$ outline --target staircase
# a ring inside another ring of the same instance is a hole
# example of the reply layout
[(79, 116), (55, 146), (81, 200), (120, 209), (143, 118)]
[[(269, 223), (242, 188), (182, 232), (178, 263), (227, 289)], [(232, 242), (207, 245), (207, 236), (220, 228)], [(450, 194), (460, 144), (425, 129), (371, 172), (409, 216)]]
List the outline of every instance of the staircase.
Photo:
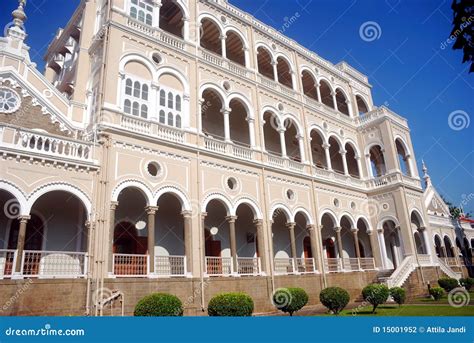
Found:
[(389, 288), (396, 287), (401, 287), (405, 282), (413, 271), (415, 271), (418, 266), (415, 259), (415, 256), (412, 255), (405, 257), (401, 264), (397, 268), (392, 275), (385, 280), (385, 282)]
[(456, 279), (459, 281), (459, 280), (462, 276), (462, 274), (454, 271), (445, 263), (442, 259), (438, 258), (438, 263), (442, 272), (448, 276), (448, 277)]

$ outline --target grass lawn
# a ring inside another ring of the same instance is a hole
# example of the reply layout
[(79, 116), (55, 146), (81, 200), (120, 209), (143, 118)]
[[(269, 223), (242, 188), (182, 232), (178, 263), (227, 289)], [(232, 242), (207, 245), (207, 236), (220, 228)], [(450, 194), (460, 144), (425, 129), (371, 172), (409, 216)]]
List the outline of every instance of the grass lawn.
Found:
[(352, 310), (345, 310), (339, 315), (350, 316), (354, 315), (359, 316), (474, 316), (474, 306), (466, 306), (459, 308), (455, 308), (448, 305), (414, 305), (408, 304), (401, 307), (397, 305), (383, 305), (378, 307), (376, 313), (372, 315), (372, 307), (370, 306), (360, 308), (356, 308)]
[[(425, 297), (424, 298), (420, 298), (410, 301), (412, 303), (418, 303), (437, 304), (449, 304), (447, 294), (446, 294), (438, 301), (436, 301), (433, 299)], [(473, 305), (474, 305), (474, 291), (470, 291), (469, 293), (470, 299), (470, 304)]]

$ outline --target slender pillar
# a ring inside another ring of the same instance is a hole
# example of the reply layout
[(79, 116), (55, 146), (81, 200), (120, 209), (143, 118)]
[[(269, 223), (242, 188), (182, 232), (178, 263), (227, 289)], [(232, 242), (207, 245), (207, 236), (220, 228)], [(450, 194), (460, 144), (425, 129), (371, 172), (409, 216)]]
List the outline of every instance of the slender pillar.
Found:
[(340, 227), (335, 227), (334, 229), (336, 233), (337, 246), (338, 250), (339, 257), (341, 261), (341, 264), (343, 270), (344, 268), (343, 249), (341, 232), (342, 228)]
[(229, 225), (230, 246), (231, 252), (232, 261), (233, 265), (234, 273), (238, 272), (237, 256), (237, 252), (236, 235), (235, 222), (237, 218), (237, 216), (227, 216), (226, 219)]
[(260, 258), (261, 272), (264, 273), (266, 272), (266, 261), (265, 246), (264, 237), (263, 220), (259, 219), (258, 220), (254, 220), (254, 223), (256, 227), (257, 235), (257, 243), (258, 255)]
[(311, 252), (316, 264), (316, 268), (320, 273), (322, 270), (320, 263), (317, 246), (318, 246), (316, 233), (315, 226), (313, 225), (309, 225), (308, 224), (307, 229), (309, 233), (311, 245)]
[(304, 163), (306, 162), (305, 149), (303, 136), (298, 134), (296, 137), (298, 141), (299, 147), (300, 152), (301, 162)]
[(347, 166), (346, 152), (347, 154), (346, 150), (340, 150), (339, 152), (341, 155), (342, 160), (343, 164), (343, 170), (345, 175), (348, 176), (349, 176), (348, 165)]
[(147, 230), (148, 228), (148, 237), (147, 241), (148, 245), (149, 265), (149, 272), (154, 273), (155, 246), (155, 219), (156, 213), (158, 209), (158, 206), (147, 206), (146, 211), (148, 219)]
[(430, 261), (433, 262), (434, 262), (434, 258), (430, 240), (428, 235), (427, 228), (425, 227), (421, 227), (418, 229), (422, 232), (425, 248), (426, 248), (426, 252), (430, 257)]
[(249, 134), (250, 146), (251, 148), (255, 148), (256, 144), (255, 143), (255, 122), (254, 118), (247, 117), (247, 119), (249, 130)]
[(319, 82), (315, 84), (315, 86), (317, 93), (317, 100), (320, 102), (322, 102), (320, 88), (320, 84)]
[(295, 228), (296, 223), (292, 222), (290, 222), (286, 224), (286, 226), (289, 230), (290, 241), (291, 251), (292, 258), (297, 258), (296, 245), (294, 228)]
[(278, 82), (278, 75), (277, 62), (273, 61), (272, 63), (274, 76), (274, 81), (277, 82)]
[(190, 211), (183, 211), (182, 213), (184, 221), (184, 243), (185, 247), (186, 265), (186, 270), (188, 275), (192, 275), (192, 236), (191, 238), (192, 232), (192, 212)]
[(221, 42), (222, 52), (222, 56), (223, 58), (227, 58), (226, 51), (226, 38), (228, 38), (224, 35), (222, 35), (221, 37), (220, 35)]
[(24, 249), (25, 239), (26, 235), (26, 231), (28, 220), (32, 217), (28, 216), (21, 216), (17, 219), (20, 221), (18, 237), (17, 246), (17, 255), (15, 267), (15, 274), (20, 275), (21, 271), (22, 264), (22, 260)]
[(230, 120), (229, 116), (231, 111), (231, 109), (227, 108), (220, 110), (224, 117), (224, 129), (225, 141), (227, 142), (231, 142), (230, 129)]
[(356, 228), (352, 228), (351, 231), (353, 233), (354, 243), (356, 255), (357, 258), (361, 258), (359, 243), (358, 236), (358, 231), (360, 231)]
[[(202, 244), (201, 248), (202, 250), (202, 254), (201, 258), (203, 259), (205, 268), (206, 268), (206, 248), (205, 250), (206, 244), (206, 234), (205, 219), (207, 216), (207, 212), (202, 212), (201, 215), (201, 226), (202, 234), (201, 232), (202, 238)], [(206, 272), (206, 270), (203, 271)]]
[(292, 81), (292, 86), (291, 88), (296, 91), (297, 89), (296, 73), (292, 70), (291, 69), (290, 73)]
[(386, 262), (387, 256), (386, 246), (385, 243), (384, 232), (383, 228), (377, 230), (378, 234), (381, 251), (382, 257), (381, 255), (382, 262), (382, 266), (385, 270), (387, 267), (387, 260)]
[(280, 136), (281, 152), (282, 157), (285, 158), (287, 157), (286, 145), (285, 140), (285, 129), (279, 129), (278, 131)]
[(330, 145), (326, 143), (325, 143), (321, 146), (324, 148), (325, 152), (327, 168), (330, 172), (332, 170), (332, 166), (330, 154)]
[(159, 86), (157, 83), (153, 82), (151, 84), (149, 99), (149, 104), (148, 119), (158, 121), (158, 116), (159, 110), (157, 109), (157, 105), (159, 102)]
[(183, 36), (185, 40), (189, 40), (189, 30), (190, 32), (189, 25), (190, 21), (189, 18), (184, 18), (183, 16), (182, 20), (183, 24)]
[(331, 94), (332, 96), (334, 107), (335, 110), (338, 111), (339, 111), (338, 109), (336, 96), (336, 92), (334, 90)]
[(249, 49), (248, 47), (244, 47), (243, 49), (244, 53), (245, 63), (244, 62), (245, 66), (245, 67), (249, 68), (250, 66), (250, 56)]
[(360, 156), (356, 156), (355, 158), (357, 163), (357, 166), (359, 174), (359, 178), (363, 179), (362, 174), (362, 167), (361, 160)]
[(114, 274), (113, 265), (113, 253), (114, 240), (115, 222), (115, 218), (116, 210), (118, 206), (118, 201), (112, 201), (110, 206), (109, 223), (109, 253), (108, 266), (108, 270), (109, 274)]

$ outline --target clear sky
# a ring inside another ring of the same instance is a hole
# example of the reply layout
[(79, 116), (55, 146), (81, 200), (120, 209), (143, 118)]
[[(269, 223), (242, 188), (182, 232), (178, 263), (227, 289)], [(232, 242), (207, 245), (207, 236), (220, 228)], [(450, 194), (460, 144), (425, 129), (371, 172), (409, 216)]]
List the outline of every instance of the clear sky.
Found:
[[(451, 0), (340, 0), (230, 0), (233, 4), (253, 15), (258, 19), (274, 27), (331, 62), (335, 63), (344, 60), (368, 76), (373, 88), (373, 98), (376, 105), (385, 105), (408, 119), (419, 169), (421, 174), (421, 159), (425, 160), (434, 183), (440, 193), (454, 203), (464, 205), (465, 210), (474, 211), (474, 74), (468, 75), (468, 64), (462, 64), (462, 53), (451, 49), (452, 43), (446, 42), (451, 30), (452, 12), (450, 8)], [(44, 64), (42, 58), (46, 48), (59, 26), (64, 26), (80, 0), (28, 0), (26, 11), (29, 18), (26, 26), (29, 35), (28, 42), (31, 47), (31, 57), (42, 68)], [(3, 0), (0, 6), (0, 21), (2, 26), (11, 21), (10, 13), (16, 6), (17, 0)]]

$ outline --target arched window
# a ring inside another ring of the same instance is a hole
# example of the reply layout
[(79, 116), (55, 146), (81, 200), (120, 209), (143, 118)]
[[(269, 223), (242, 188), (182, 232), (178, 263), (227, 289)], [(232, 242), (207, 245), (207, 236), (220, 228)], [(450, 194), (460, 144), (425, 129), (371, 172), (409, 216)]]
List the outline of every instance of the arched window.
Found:
[(175, 122), (176, 120), (176, 125), (174, 125), (178, 128), (181, 128), (182, 124), (181, 121), (181, 117), (180, 115), (176, 115)]
[(160, 106), (166, 106), (166, 92), (163, 90), (161, 90), (160, 93)]
[(137, 20), (147, 25), (152, 25), (153, 23), (153, 7), (148, 1), (142, 0), (131, 0), (130, 11), (130, 15), (132, 18)]
[(173, 107), (173, 95), (170, 91), (168, 94), (168, 108), (172, 109)]
[(398, 137), (395, 141), (396, 145), (397, 153), (400, 169), (403, 174), (408, 176), (412, 176), (409, 159), (410, 159), (410, 155), (408, 154), (404, 144), (402, 142)]
[(358, 112), (359, 115), (362, 115), (368, 112), (368, 107), (366, 104), (366, 103), (362, 97), (358, 95), (356, 95), (356, 100)]
[(181, 98), (178, 94), (177, 96), (176, 94), (175, 105), (177, 111), (181, 111)]
[(379, 145), (376, 145), (371, 148), (369, 152), (370, 164), (372, 172), (372, 176), (374, 177), (378, 177), (382, 176), (386, 174), (386, 168), (383, 150), (382, 149)]
[(164, 109), (163, 111), (162, 109), (159, 113), (159, 121), (161, 124), (165, 124), (166, 122), (166, 117)]
[(130, 77), (128, 77), (125, 82), (125, 91), (123, 103), (124, 105), (124, 113), (130, 114), (144, 118), (148, 118), (148, 112), (149, 106), (148, 102), (149, 98), (149, 85), (143, 82), (136, 80), (134, 80)]
[(170, 126), (173, 126), (173, 115), (170, 111), (168, 114), (167, 120), (167, 124)]
[(222, 34), (218, 26), (212, 21), (206, 18), (201, 21), (201, 29), (200, 46), (203, 48), (221, 56), (222, 56), (222, 46), (220, 37)]
[(161, 29), (172, 34), (177, 36), (183, 39), (184, 18), (183, 13), (181, 9), (177, 4), (175, 0), (161, 0), (160, 16), (159, 25)]

